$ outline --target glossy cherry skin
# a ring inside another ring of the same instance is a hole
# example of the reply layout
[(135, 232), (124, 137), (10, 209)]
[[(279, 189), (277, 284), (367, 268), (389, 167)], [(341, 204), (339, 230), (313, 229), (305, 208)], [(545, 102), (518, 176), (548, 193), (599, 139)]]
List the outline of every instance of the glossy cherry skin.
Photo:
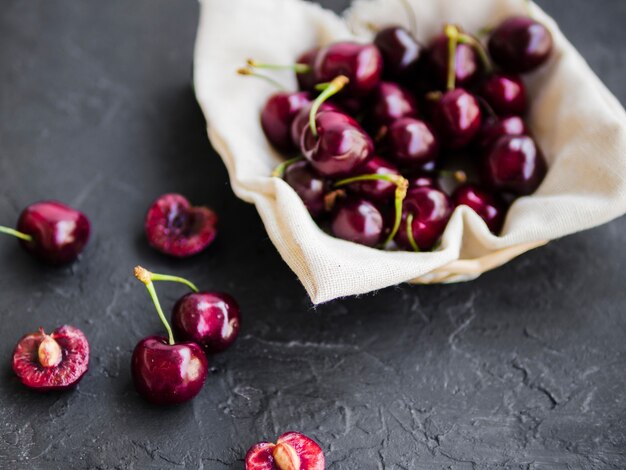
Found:
[(413, 79), (417, 75), (422, 48), (411, 33), (403, 27), (392, 26), (382, 29), (376, 35), (374, 39), (374, 44), (379, 50), (383, 58), (384, 69), (383, 76), (394, 81), (408, 81)]
[(544, 25), (529, 17), (522, 16), (508, 18), (493, 31), (488, 42), (488, 48), (493, 61), (506, 72), (513, 73), (528, 73), (543, 65), (549, 58), (553, 49), (553, 39), (551, 33)]
[(341, 74), (349, 78), (349, 83), (341, 93), (342, 95), (361, 96), (365, 95), (372, 91), (380, 82), (383, 68), (383, 59), (378, 49), (373, 44), (362, 44), (354, 42), (337, 42), (329, 45), (321, 49), (317, 55), (315, 66), (315, 74), (318, 82), (329, 82)]
[(368, 123), (371, 128), (376, 129), (382, 126), (388, 125), (399, 119), (406, 117), (417, 117), (418, 111), (416, 100), (408, 90), (400, 85), (392, 82), (381, 82), (379, 86), (375, 89), (370, 98), (369, 112), (367, 118)]
[(49, 336), (60, 349), (55, 352), (61, 353), (54, 365), (45, 365), (41, 362), (39, 353), (42, 342), (46, 336), (42, 331), (26, 335), (19, 340), (13, 352), (12, 366), (15, 373), (26, 386), (34, 390), (43, 391), (65, 390), (74, 387), (82, 378), (88, 369), (90, 354), (89, 344), (83, 332), (75, 327), (67, 325), (55, 329)]
[(516, 75), (508, 74), (493, 74), (484, 81), (479, 88), (478, 93), (487, 103), (495, 113), (500, 116), (523, 115), (527, 112), (527, 98), (525, 86), (520, 77)]
[(401, 247), (408, 250), (413, 250), (407, 235), (407, 219), (410, 213), (414, 216), (411, 226), (413, 237), (420, 250), (425, 251), (431, 250), (439, 240), (444, 231), (452, 212), (452, 205), (450, 199), (444, 192), (432, 187), (418, 187), (409, 189), (403, 204), (402, 222), (395, 238), (396, 243)]
[(480, 129), (482, 120), (482, 113), (478, 102), (474, 96), (461, 88), (444, 93), (440, 100), (434, 104), (433, 111), (433, 123), (442, 144), (448, 149), (457, 150), (465, 147), (470, 144)]
[(279, 437), (276, 443), (263, 442), (256, 444), (249, 449), (246, 455), (245, 462), (245, 470), (325, 470), (325, 458), (321, 447), (309, 437), (297, 432), (287, 432)]
[(359, 198), (350, 198), (337, 204), (331, 222), (331, 231), (335, 237), (361, 244), (366, 246), (373, 247), (381, 243), (385, 227), (384, 217), (378, 208), (372, 203), (365, 199)]
[(317, 137), (313, 135), (309, 126), (306, 126), (301, 138), (301, 149), (304, 156), (321, 175), (329, 177), (337, 177), (349, 174), (356, 168), (363, 164), (373, 156), (374, 146), (370, 137), (352, 118), (342, 113), (327, 111), (318, 114), (316, 118)]
[(508, 135), (527, 135), (529, 131), (523, 119), (517, 116), (512, 116), (504, 118), (498, 118), (491, 116), (484, 120), (482, 127), (475, 141), (477, 149), (482, 153), (486, 153), (499, 138)]
[(307, 92), (288, 93), (280, 92), (273, 95), (268, 99), (261, 112), (261, 122), (262, 128), (269, 142), (278, 150), (282, 152), (291, 152), (297, 149), (291, 138), (291, 126), (294, 119), (299, 111), (311, 103), (311, 95)]
[(506, 205), (503, 200), (496, 195), (491, 193), (471, 184), (466, 184), (457, 188), (453, 194), (452, 198), (455, 207), (463, 205), (467, 206), (474, 210), (485, 222), (491, 232), (495, 234), (499, 234), (503, 226), (506, 213)]
[(325, 211), (325, 197), (328, 191), (329, 186), (326, 180), (314, 170), (310, 163), (306, 161), (299, 161), (288, 166), (284, 174), (284, 179), (296, 192), (300, 197), (313, 218), (321, 216)]
[(428, 173), (419, 173), (408, 177), (409, 188), (428, 187), (439, 189), (439, 184), (438, 180), (436, 176)]
[(174, 307), (172, 315), (172, 326), (175, 336), (179, 340), (195, 342), (204, 348), (207, 353), (216, 353), (221, 352), (228, 348), (236, 340), (240, 327), (240, 312), (238, 304), (232, 296), (224, 293), (198, 292), (200, 293), (189, 293), (178, 300)]
[(385, 137), (385, 147), (391, 160), (403, 168), (415, 170), (427, 168), (434, 163), (439, 153), (439, 142), (433, 129), (425, 122), (421, 120), (413, 118), (402, 118), (394, 122), (389, 126), (388, 131)]
[(89, 240), (90, 232), (90, 222), (83, 213), (56, 201), (44, 201), (30, 205), (21, 213), (17, 225), (17, 230), (33, 237), (32, 241), (19, 240), (24, 249), (38, 258), (48, 263), (56, 265), (68, 263), (77, 259), (84, 249)]
[[(395, 183), (383, 180), (375, 180), (371, 181), (363, 181), (352, 183), (346, 187), (351, 191), (374, 201), (381, 201), (388, 200), (394, 197), (397, 187)], [(353, 172), (351, 176), (368, 175), (400, 175), (398, 169), (392, 164), (380, 157), (375, 156)]]
[(200, 252), (210, 245), (216, 236), (217, 215), (207, 207), (193, 207), (186, 198), (178, 194), (171, 193), (160, 196), (152, 205), (147, 212), (144, 228), (149, 244), (162, 253), (181, 258), (191, 256)]
[[(440, 89), (445, 89), (448, 77), (449, 59), (449, 38), (444, 34), (440, 34), (432, 40), (427, 49), (427, 62), (430, 73), (435, 86)], [(456, 51), (455, 64), (456, 87), (464, 87), (472, 85), (478, 78), (482, 70), (477, 53), (470, 45), (458, 43)]]
[(195, 397), (200, 391), (206, 379), (208, 368), (208, 362), (205, 354), (199, 345), (193, 342), (181, 343), (170, 345), (165, 337), (152, 336), (143, 339), (135, 347), (131, 361), (132, 378), (137, 392), (147, 400), (155, 404), (164, 405), (182, 403)]
[[(309, 116), (311, 108), (311, 105), (309, 104), (296, 114), (291, 125), (290, 134), (293, 144), (297, 148), (299, 148), (302, 135), (305, 127), (309, 126)], [(324, 111), (332, 111), (341, 112), (340, 108), (332, 103), (324, 101), (318, 110), (318, 114)]]
[(298, 83), (299, 89), (305, 91), (313, 90), (314, 87), (317, 82), (314, 70), (315, 62), (319, 51), (319, 47), (316, 47), (305, 52), (299, 56), (296, 62), (299, 64), (303, 64), (307, 65), (311, 68), (310, 71), (302, 73), (297, 73), (296, 76)]
[(547, 173), (547, 164), (539, 148), (531, 137), (525, 136), (504, 136), (497, 141), (486, 155), (483, 167), (484, 179), (491, 189), (522, 195), (532, 194), (539, 186)]

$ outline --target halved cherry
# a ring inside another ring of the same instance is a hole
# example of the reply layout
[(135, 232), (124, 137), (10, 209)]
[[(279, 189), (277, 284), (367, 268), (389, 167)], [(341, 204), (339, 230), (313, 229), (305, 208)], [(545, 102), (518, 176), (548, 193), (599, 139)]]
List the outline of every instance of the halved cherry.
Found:
[(276, 444), (265, 442), (259, 443), (250, 448), (246, 455), (246, 470), (324, 470), (325, 466), (325, 459), (324, 454), (320, 446), (315, 441), (301, 433), (295, 432), (287, 432), (279, 437)]

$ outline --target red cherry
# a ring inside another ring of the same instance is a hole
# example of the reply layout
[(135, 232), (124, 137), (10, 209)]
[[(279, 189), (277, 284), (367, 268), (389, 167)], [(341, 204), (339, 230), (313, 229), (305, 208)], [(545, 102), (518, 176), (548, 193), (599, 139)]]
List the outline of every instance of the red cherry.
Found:
[(370, 98), (370, 105), (367, 120), (371, 127), (376, 129), (381, 126), (388, 125), (399, 119), (406, 117), (417, 117), (418, 113), (417, 104), (415, 99), (411, 93), (405, 88), (393, 82), (381, 82), (379, 86), (375, 89)]
[(307, 91), (313, 90), (314, 87), (317, 81), (313, 68), (320, 48), (316, 47), (305, 52), (299, 56), (296, 63), (306, 65), (310, 68), (305, 72), (300, 72), (296, 74), (296, 76), (300, 90)]
[(207, 207), (193, 207), (183, 195), (170, 193), (160, 196), (149, 209), (145, 221), (145, 231), (149, 244), (162, 253), (181, 258), (191, 256), (200, 252), (210, 245), (216, 236), (217, 215)]
[(311, 103), (311, 95), (307, 92), (288, 93), (284, 92), (280, 92), (270, 96), (262, 110), (261, 117), (261, 123), (263, 131), (270, 142), (277, 150), (284, 152), (291, 152), (297, 149), (291, 138), (291, 126), (294, 119), (299, 111)]
[(511, 116), (506, 118), (489, 117), (485, 119), (475, 142), (478, 149), (483, 153), (487, 152), (500, 137), (507, 135), (527, 135), (529, 131), (523, 119), (517, 116)]
[(375, 35), (374, 43), (379, 50), (383, 58), (384, 70), (383, 75), (391, 80), (400, 81), (411, 81), (416, 77), (418, 70), (418, 65), (421, 54), (421, 47), (409, 31), (401, 27), (393, 26), (381, 30)]
[(385, 225), (383, 216), (379, 209), (372, 203), (365, 199), (357, 198), (350, 198), (337, 204), (331, 222), (331, 228), (333, 235), (339, 238), (372, 247), (381, 243)]
[(433, 165), (439, 153), (439, 142), (432, 128), (425, 122), (414, 118), (406, 117), (395, 121), (389, 127), (384, 141), (386, 150), (388, 152), (390, 159), (402, 167), (414, 170), (428, 168)]
[(478, 102), (474, 96), (461, 88), (458, 88), (444, 93), (440, 100), (433, 105), (433, 123), (443, 145), (449, 149), (458, 150), (470, 144), (480, 129), (482, 118), (481, 110)]
[(524, 84), (519, 76), (508, 74), (493, 74), (482, 83), (477, 93), (483, 98), (495, 113), (501, 116), (522, 115), (526, 113), (527, 107), (526, 89)]
[[(397, 184), (391, 181), (385, 180), (372, 180), (368, 181), (358, 181), (350, 184), (346, 187), (351, 191), (374, 201), (382, 201), (390, 199), (395, 195)], [(377, 156), (370, 160), (353, 172), (351, 176), (368, 175), (399, 175), (400, 173), (396, 167), (382, 158)]]
[(245, 458), (246, 470), (325, 470), (325, 459), (323, 451), (319, 445), (315, 441), (301, 433), (295, 432), (289, 432), (280, 436), (275, 444), (266, 442), (262, 442), (254, 445), (248, 451)]
[[(427, 49), (427, 62), (433, 78), (435, 86), (440, 89), (445, 89), (448, 79), (448, 73), (450, 61), (449, 47), (450, 39), (446, 34), (440, 34), (432, 40)], [(469, 44), (459, 43), (456, 48), (455, 63), (455, 80), (456, 86), (461, 87), (471, 86), (477, 79), (482, 70), (478, 55), (473, 47)]]
[[(302, 134), (304, 130), (309, 124), (309, 119), (312, 105), (310, 103), (297, 113), (292, 122), (290, 130), (290, 134), (293, 144), (299, 149)], [(328, 102), (324, 102), (319, 106), (318, 114), (324, 111), (329, 111), (342, 112), (340, 108), (332, 103)], [(357, 124), (355, 120), (353, 120), (354, 123)]]
[(466, 184), (457, 188), (452, 197), (455, 207), (462, 205), (468, 206), (476, 212), (485, 222), (492, 233), (497, 234), (501, 231), (506, 213), (506, 205), (503, 200), (496, 195), (488, 192), (470, 184)]
[(39, 332), (26, 335), (20, 339), (15, 348), (13, 354), (12, 366), (15, 373), (25, 386), (41, 391), (64, 390), (76, 385), (88, 370), (90, 353), (89, 344), (83, 332), (72, 326), (66, 325), (56, 329), (49, 335), (45, 334), (42, 328)]

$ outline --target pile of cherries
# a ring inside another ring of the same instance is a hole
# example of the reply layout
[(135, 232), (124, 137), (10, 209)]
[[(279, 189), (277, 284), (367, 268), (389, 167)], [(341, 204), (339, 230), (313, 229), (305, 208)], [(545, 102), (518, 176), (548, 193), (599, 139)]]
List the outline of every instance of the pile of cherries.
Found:
[(474, 210), (495, 235), (501, 231), (509, 205), (517, 197), (534, 193), (546, 175), (547, 163), (524, 120), (529, 100), (520, 74), (532, 72), (547, 61), (554, 47), (550, 30), (530, 16), (514, 16), (492, 29), (485, 48), (479, 40), (451, 23), (425, 47), (404, 27), (394, 26), (377, 31), (373, 43), (339, 42), (304, 52), (293, 66), (262, 64), (251, 59), (238, 73), (270, 78), (258, 73), (258, 69), (294, 69), (300, 91), (275, 93), (266, 101), (261, 114), (261, 126), (269, 142), (287, 158), (273, 173), (282, 178), (297, 192), (317, 224), (337, 237), (372, 247), (425, 251), (435, 249), (455, 207), (465, 205)]

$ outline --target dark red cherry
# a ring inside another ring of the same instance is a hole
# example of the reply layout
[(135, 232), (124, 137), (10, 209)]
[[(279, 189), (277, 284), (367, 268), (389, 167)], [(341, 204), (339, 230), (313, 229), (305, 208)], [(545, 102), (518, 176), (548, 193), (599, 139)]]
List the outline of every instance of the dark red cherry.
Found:
[[(447, 84), (449, 65), (449, 37), (445, 34), (440, 34), (432, 40), (427, 49), (427, 64), (435, 86), (440, 89), (445, 89)], [(477, 79), (482, 70), (478, 55), (473, 47), (469, 44), (459, 43), (456, 48), (455, 65), (455, 82), (457, 87), (463, 87), (472, 85)]]
[[(299, 149), (301, 137), (305, 127), (309, 125), (309, 116), (311, 109), (311, 104), (309, 104), (296, 114), (291, 125), (290, 134), (293, 144)], [(332, 103), (328, 102), (323, 102), (319, 108), (318, 113), (325, 111), (332, 111), (341, 112), (340, 108)]]
[(491, 232), (497, 234), (501, 231), (504, 221), (506, 213), (506, 205), (503, 200), (496, 195), (491, 193), (471, 184), (466, 184), (457, 188), (452, 196), (455, 208), (462, 205), (467, 206), (474, 210), (485, 222)]
[(382, 73), (382, 56), (376, 47), (371, 44), (362, 44), (354, 42), (337, 42), (329, 45), (321, 49), (317, 56), (315, 64), (315, 74), (318, 82), (329, 82), (341, 75), (347, 76), (349, 82), (344, 92), (345, 95), (362, 96), (370, 92), (379, 84)]
[(238, 304), (232, 296), (224, 293), (194, 292), (186, 295), (179, 299), (174, 307), (172, 315), (172, 326), (177, 339), (194, 342), (201, 346), (209, 353), (218, 353), (228, 348), (236, 340), (240, 326), (240, 313)]
[(379, 86), (375, 89), (370, 98), (370, 105), (367, 120), (370, 127), (376, 129), (381, 126), (388, 125), (397, 120), (406, 117), (417, 117), (418, 113), (417, 104), (415, 99), (411, 93), (405, 88), (393, 82), (381, 82)]
[(504, 136), (497, 141), (486, 155), (483, 171), (485, 182), (492, 188), (499, 191), (511, 192), (520, 195), (527, 195), (532, 193), (539, 187), (547, 172), (547, 165), (542, 153), (533, 139), (527, 136)]
[(299, 161), (288, 166), (284, 173), (284, 179), (295, 191), (300, 197), (313, 218), (320, 217), (325, 211), (325, 197), (329, 189), (326, 180), (315, 171), (308, 161)]
[(395, 239), (398, 245), (406, 250), (425, 251), (431, 250), (438, 241), (443, 233), (452, 212), (452, 204), (447, 195), (438, 189), (431, 187), (419, 187), (409, 189), (403, 203), (403, 210), (401, 223)]
[(478, 93), (487, 103), (495, 113), (501, 116), (522, 115), (526, 113), (527, 107), (526, 89), (524, 84), (519, 76), (508, 74), (493, 74), (484, 81), (479, 88)]
[(488, 42), (488, 48), (493, 61), (505, 71), (511, 73), (527, 73), (536, 69), (547, 61), (553, 49), (553, 39), (551, 33), (544, 25), (529, 17), (522, 16), (508, 18), (493, 31)]
[(359, 198), (350, 198), (340, 202), (336, 205), (331, 224), (331, 228), (333, 235), (339, 238), (361, 244), (366, 246), (373, 247), (381, 243), (385, 226), (383, 215), (377, 207), (372, 203), (365, 199)]
[(8, 227), (0, 226), (0, 232), (17, 237), (24, 249), (38, 258), (48, 263), (57, 265), (71, 262), (77, 259), (89, 240), (90, 230), (90, 222), (84, 214), (59, 202), (53, 201), (43, 201), (29, 206), (21, 213), (17, 225), (17, 230)]
[(301, 72), (296, 74), (296, 76), (300, 90), (307, 91), (312, 90), (317, 82), (317, 80), (314, 71), (314, 67), (317, 55), (319, 51), (319, 47), (316, 47), (305, 52), (299, 56), (296, 62), (299, 64), (303, 64), (308, 66), (311, 68), (306, 72)]
[(506, 135), (515, 135), (519, 136), (528, 134), (529, 131), (523, 119), (517, 116), (512, 116), (504, 118), (499, 118), (491, 116), (484, 120), (483, 124), (475, 142), (478, 149), (481, 153), (486, 153), (499, 138)]
[(216, 233), (217, 215), (207, 207), (193, 207), (185, 197), (179, 194), (170, 193), (160, 196), (149, 209), (145, 221), (145, 231), (149, 244), (160, 252), (176, 257), (187, 257), (198, 253), (205, 249), (214, 240)]
[(434, 163), (439, 153), (439, 142), (432, 128), (425, 122), (418, 119), (406, 117), (395, 121), (389, 126), (385, 139), (385, 148), (389, 155), (390, 159), (403, 168), (412, 169), (423, 169)]
[(298, 432), (289, 432), (280, 436), (276, 443), (263, 442), (256, 444), (249, 449), (246, 455), (245, 462), (245, 470), (325, 470), (325, 458), (321, 447), (314, 441), (310, 438)]
[(136, 391), (147, 400), (155, 404), (164, 405), (182, 403), (195, 397), (200, 391), (206, 379), (208, 368), (208, 361), (200, 346), (193, 342), (169, 344), (167, 338), (158, 336), (152, 336), (143, 339), (136, 345), (132, 357), (132, 376)]
[(311, 103), (311, 95), (307, 92), (288, 93), (284, 92), (280, 92), (271, 96), (267, 101), (261, 113), (261, 122), (262, 128), (267, 138), (276, 149), (282, 152), (291, 152), (297, 149), (291, 138), (291, 126), (294, 119), (298, 112)]
[(383, 58), (384, 70), (383, 74), (386, 78), (397, 81), (408, 81), (413, 79), (417, 74), (419, 61), (421, 53), (421, 47), (414, 37), (409, 31), (402, 27), (393, 26), (382, 29), (375, 35), (374, 44), (379, 50)]
[(461, 88), (458, 88), (444, 93), (440, 100), (433, 104), (433, 123), (442, 144), (444, 146), (449, 149), (456, 150), (460, 149), (470, 144), (480, 129), (482, 118), (481, 110), (478, 102), (474, 96)]
[(373, 156), (374, 148), (373, 142), (366, 132), (350, 117), (342, 113), (328, 111), (317, 114), (316, 119), (316, 129), (317, 135), (314, 135), (310, 126), (306, 126), (301, 137), (301, 149), (304, 156), (319, 173), (325, 176), (334, 177), (349, 174)]
[(407, 177), (409, 189), (411, 188), (426, 187), (432, 187), (440, 190), (438, 180), (436, 176), (432, 174), (428, 173), (419, 173), (412, 176)]
[[(397, 184), (391, 181), (381, 180), (374, 180), (370, 181), (358, 181), (350, 184), (346, 187), (353, 192), (375, 201), (381, 201), (390, 199), (395, 195)], [(368, 175), (400, 175), (398, 169), (392, 164), (380, 157), (375, 156), (360, 167), (352, 172), (351, 176)]]
[(26, 335), (20, 339), (13, 351), (12, 369), (26, 387), (41, 391), (64, 390), (75, 386), (88, 370), (90, 354), (89, 343), (81, 330), (72, 326), (66, 325), (58, 328), (48, 335), (41, 329), (37, 332)]

